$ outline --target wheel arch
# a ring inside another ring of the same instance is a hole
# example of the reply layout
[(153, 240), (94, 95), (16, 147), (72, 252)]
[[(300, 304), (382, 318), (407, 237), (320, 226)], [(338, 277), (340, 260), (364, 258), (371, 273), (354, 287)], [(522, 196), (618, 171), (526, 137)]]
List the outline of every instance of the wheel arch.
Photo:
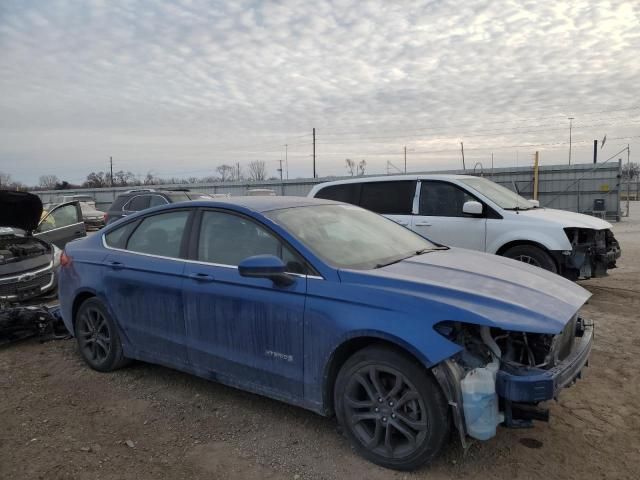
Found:
[(322, 394), (323, 396), (323, 409), (325, 414), (330, 416), (334, 414), (334, 389), (337, 376), (341, 368), (348, 359), (357, 352), (372, 345), (382, 346), (386, 346), (395, 350), (407, 356), (426, 369), (431, 368), (434, 364), (426, 357), (419, 352), (412, 346), (401, 339), (378, 333), (366, 333), (353, 335), (346, 339), (335, 348), (330, 355), (324, 369)]
[(85, 301), (89, 299), (97, 296), (95, 292), (91, 290), (84, 290), (77, 293), (73, 301), (71, 315), (71, 323), (75, 332), (75, 325), (76, 321), (77, 313), (80, 307)]

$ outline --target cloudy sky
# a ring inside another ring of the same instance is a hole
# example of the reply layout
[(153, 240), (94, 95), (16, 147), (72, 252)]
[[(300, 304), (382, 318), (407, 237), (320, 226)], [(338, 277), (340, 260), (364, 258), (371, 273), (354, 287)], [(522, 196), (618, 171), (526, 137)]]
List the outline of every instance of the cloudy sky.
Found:
[(459, 144), (463, 140), (468, 166), (480, 161), (486, 169), (494, 152), (495, 166), (531, 164), (534, 150), (540, 150), (543, 165), (568, 161), (569, 117), (573, 117), (573, 161), (590, 162), (593, 139), (608, 136), (600, 158), (608, 158), (629, 142), (633, 160), (640, 158), (640, 1), (554, 1), (500, 0), (478, 1), (240, 1), (2, 0), (0, 7), (0, 170), (23, 182), (36, 183), (39, 175), (49, 173), (79, 183), (89, 171), (107, 169), (109, 155), (114, 157), (114, 168), (167, 176), (208, 176), (220, 164), (264, 160), (273, 176), (288, 144), (289, 178), (311, 176), (312, 128), (317, 129), (317, 169), (319, 175), (345, 174), (344, 159), (366, 160), (368, 174), (403, 166), (403, 147), (407, 145), (408, 170), (428, 170), (461, 167)]

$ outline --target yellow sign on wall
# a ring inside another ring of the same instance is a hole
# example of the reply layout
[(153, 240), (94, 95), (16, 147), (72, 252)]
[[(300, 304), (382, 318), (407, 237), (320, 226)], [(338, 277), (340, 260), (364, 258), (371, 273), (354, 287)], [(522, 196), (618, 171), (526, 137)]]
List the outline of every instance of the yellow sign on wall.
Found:
[(610, 189), (608, 184), (601, 184), (600, 187), (600, 191), (603, 192), (609, 192)]

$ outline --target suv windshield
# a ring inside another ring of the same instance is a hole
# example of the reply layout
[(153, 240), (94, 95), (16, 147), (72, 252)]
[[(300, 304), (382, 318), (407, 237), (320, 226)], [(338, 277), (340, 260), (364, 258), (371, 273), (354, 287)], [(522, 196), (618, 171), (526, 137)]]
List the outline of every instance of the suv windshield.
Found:
[(487, 179), (478, 177), (479, 178), (462, 179), (460, 181), (472, 189), (483, 195), (492, 201), (500, 207), (507, 210), (528, 210), (533, 208), (532, 204), (525, 198), (498, 184)]
[(386, 218), (361, 208), (349, 205), (318, 205), (285, 209), (268, 212), (265, 215), (282, 226), (323, 260), (337, 268), (371, 269), (380, 267), (438, 248), (426, 239)]

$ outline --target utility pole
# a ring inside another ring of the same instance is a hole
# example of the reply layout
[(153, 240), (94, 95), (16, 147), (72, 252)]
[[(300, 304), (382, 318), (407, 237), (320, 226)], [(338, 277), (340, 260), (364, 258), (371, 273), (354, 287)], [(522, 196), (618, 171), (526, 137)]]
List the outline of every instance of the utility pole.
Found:
[(572, 144), (572, 120), (575, 118), (573, 117), (568, 117), (570, 123), (569, 128), (569, 165), (571, 165)]
[(406, 175), (407, 171), (407, 148), (408, 147), (404, 146), (404, 172)]
[(535, 152), (534, 167), (534, 180), (533, 185), (534, 189), (533, 194), (533, 198), (534, 200), (538, 200), (539, 177), (539, 152), (537, 151)]
[[(629, 217), (630, 213), (630, 187), (631, 181), (630, 158), (630, 152), (629, 143), (627, 146), (627, 195), (626, 216)], [(637, 190), (636, 193), (636, 200), (638, 200), (637, 195)]]
[(278, 170), (280, 174), (280, 179), (282, 182), (283, 178), (283, 171), (282, 164), (283, 160), (281, 158), (279, 161), (280, 166)]
[(491, 156), (491, 174), (493, 180), (494, 170), (494, 154), (492, 151)]
[(288, 144), (285, 144), (285, 163), (286, 173), (286, 177), (287, 181), (289, 179), (288, 168)]
[(110, 158), (110, 183), (112, 188), (114, 186), (113, 179), (113, 161), (111, 155)]
[(312, 132), (313, 138), (313, 178), (316, 178), (316, 132), (314, 127)]
[(593, 164), (596, 164), (597, 162), (597, 153), (598, 139), (594, 140), (593, 161)]
[(464, 154), (464, 149), (463, 142), (459, 142), (461, 143), (461, 151), (462, 157), (463, 171), (466, 171), (465, 161)]
[(241, 163), (237, 162), (237, 166), (236, 181), (240, 181), (240, 164)]

